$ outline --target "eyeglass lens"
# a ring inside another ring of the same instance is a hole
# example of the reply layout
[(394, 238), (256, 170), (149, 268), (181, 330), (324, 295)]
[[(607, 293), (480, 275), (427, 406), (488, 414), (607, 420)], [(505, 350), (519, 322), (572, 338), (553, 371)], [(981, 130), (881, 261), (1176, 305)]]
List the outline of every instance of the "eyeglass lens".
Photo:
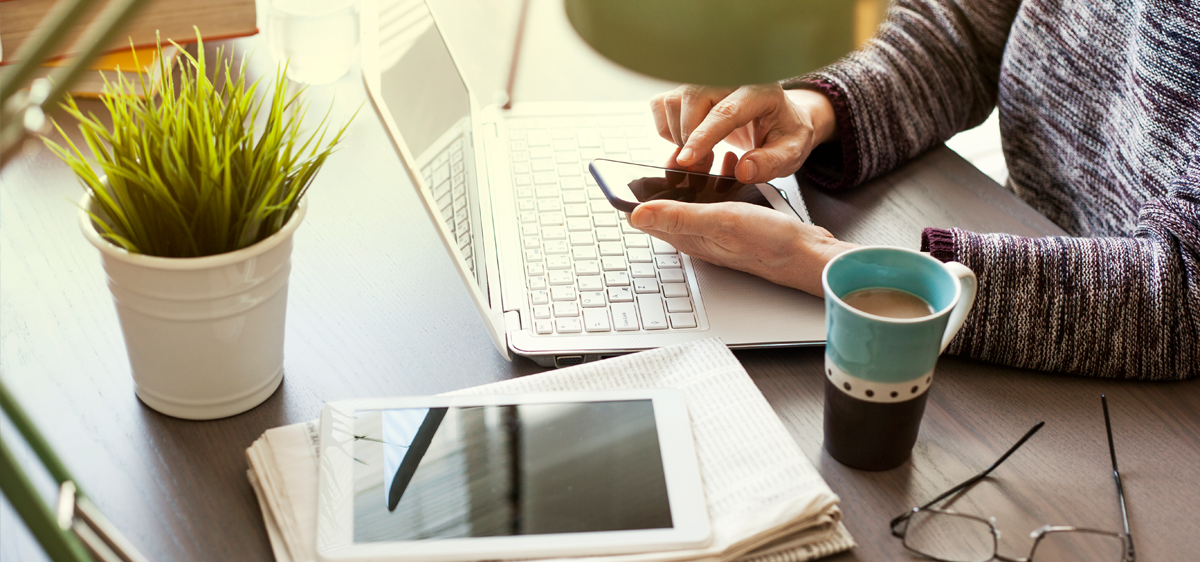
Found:
[(912, 514), (908, 521), (903, 543), (906, 548), (930, 558), (947, 562), (986, 562), (994, 557), (996, 546), (996, 540), (991, 527), (987, 521), (967, 516), (928, 510), (920, 510)]
[(1041, 537), (1030, 557), (1030, 562), (1121, 562), (1124, 558), (1124, 543), (1120, 537), (1112, 534), (1082, 530), (1048, 532)]

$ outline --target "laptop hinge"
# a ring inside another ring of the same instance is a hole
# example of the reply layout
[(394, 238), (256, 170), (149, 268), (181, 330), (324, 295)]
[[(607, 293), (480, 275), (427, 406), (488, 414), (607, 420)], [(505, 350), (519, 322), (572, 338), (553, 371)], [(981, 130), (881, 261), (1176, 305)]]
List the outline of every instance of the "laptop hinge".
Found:
[(504, 313), (505, 323), (505, 332), (511, 332), (522, 330), (520, 315), (518, 311), (508, 311)]

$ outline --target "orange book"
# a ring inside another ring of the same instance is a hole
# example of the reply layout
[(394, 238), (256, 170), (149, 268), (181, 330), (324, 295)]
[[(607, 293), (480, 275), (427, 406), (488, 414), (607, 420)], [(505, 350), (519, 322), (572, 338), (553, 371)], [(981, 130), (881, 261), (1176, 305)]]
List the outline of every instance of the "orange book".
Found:
[[(128, 51), (130, 42), (137, 48), (155, 47), (159, 32), (165, 45), (171, 40), (181, 44), (195, 42), (196, 36), (193, 26), (198, 27), (204, 40), (215, 40), (257, 34), (255, 0), (206, 0), (202, 2), (191, 2), (176, 0), (150, 0), (110, 47), (111, 52)], [(10, 64), (23, 43), (57, 0), (0, 0), (0, 64)], [(78, 52), (84, 46), (78, 44), (84, 32), (113, 0), (101, 0), (93, 5), (68, 35), (68, 39), (59, 44), (52, 52), (50, 58), (62, 58)]]
[[(157, 48), (139, 48), (136, 53), (136, 61), (141, 64), (140, 69), (135, 62), (134, 51), (129, 49), (118, 51), (102, 56), (91, 64), (88, 71), (83, 72), (77, 81), (68, 89), (73, 96), (81, 98), (97, 98), (106, 92), (106, 82), (113, 88), (117, 87), (120, 73), (133, 86), (135, 95), (146, 96), (142, 85), (143, 79), (153, 95), (163, 80), (157, 58)], [(71, 58), (47, 62), (37, 69), (35, 77), (46, 77), (57, 68), (69, 65)], [(168, 73), (180, 52), (176, 46), (168, 45), (163, 48), (165, 68)]]

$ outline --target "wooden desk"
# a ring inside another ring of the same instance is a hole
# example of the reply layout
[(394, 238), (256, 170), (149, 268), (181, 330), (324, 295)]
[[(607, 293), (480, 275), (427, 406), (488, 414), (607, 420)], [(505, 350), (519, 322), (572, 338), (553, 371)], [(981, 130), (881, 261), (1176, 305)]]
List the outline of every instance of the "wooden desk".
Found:
[[(0, 174), (0, 371), (95, 501), (150, 558), (161, 560), (267, 560), (271, 555), (259, 508), (245, 477), (244, 449), (267, 428), (314, 418), (324, 401), (351, 397), (437, 393), (540, 371), (527, 359), (507, 363), (497, 354), (369, 107), (352, 125), (347, 144), (328, 164), (312, 189), (310, 212), (296, 236), (288, 320), (284, 384), (266, 403), (241, 416), (209, 422), (182, 421), (162, 416), (140, 404), (133, 393), (123, 341), (96, 251), (78, 233), (74, 206), (80, 190), (67, 167), (35, 145)], [(1194, 558), (1200, 540), (1200, 383), (1143, 384), (1111, 382), (1024, 371), (951, 357), (942, 358), (913, 460), (892, 472), (868, 473), (842, 467), (821, 450), (822, 349), (739, 351), (738, 356), (805, 451), (842, 499), (846, 524), (861, 546), (832, 560), (909, 560), (885, 522), (987, 466), (1038, 419), (1048, 425), (998, 471), (955, 504), (962, 511), (996, 517), (1003, 532), (1002, 553), (1025, 555), (1030, 531), (1048, 522), (1118, 530), (1120, 522), (1108, 460), (1098, 394), (1108, 393), (1139, 561), (1176, 561)], [(1057, 229), (951, 152), (941, 147), (867, 187), (836, 195), (803, 188), (815, 221), (848, 240), (915, 247), (920, 227), (957, 225), (1027, 234), (1056, 233)], [(671, 87), (667, 84), (631, 75), (594, 55), (565, 29), (559, 1), (535, 1), (516, 100), (638, 99)], [(475, 91), (485, 95), (503, 86), (515, 7), (478, 0), (447, 0), (445, 30)], [(0, 560), (41, 560), (40, 551), (6, 502), (0, 502)], [(334, 101), (336, 114), (346, 117), (365, 99), (356, 74), (330, 86), (309, 89), (315, 109)], [(234, 43), (240, 49), (258, 48), (253, 71), (262, 74), (272, 66), (266, 46), (251, 38)], [(11, 443), (12, 427), (3, 422), (0, 432)]]

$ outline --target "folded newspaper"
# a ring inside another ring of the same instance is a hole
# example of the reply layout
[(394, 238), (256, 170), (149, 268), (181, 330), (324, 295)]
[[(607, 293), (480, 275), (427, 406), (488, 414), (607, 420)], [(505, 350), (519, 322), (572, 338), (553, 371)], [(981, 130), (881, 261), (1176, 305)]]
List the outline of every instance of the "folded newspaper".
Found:
[[(734, 355), (715, 338), (625, 356), (461, 390), (450, 394), (491, 394), (668, 387), (683, 391), (691, 417), (697, 454), (714, 534), (712, 545), (703, 549), (587, 558), (599, 562), (659, 562), (678, 561), (801, 562), (852, 549), (856, 544), (840, 521), (838, 499), (805, 456)], [(316, 420), (268, 430), (247, 451), (249, 463), (248, 477), (258, 497), (273, 550), (279, 562), (315, 562), (315, 543), (319, 424)]]

